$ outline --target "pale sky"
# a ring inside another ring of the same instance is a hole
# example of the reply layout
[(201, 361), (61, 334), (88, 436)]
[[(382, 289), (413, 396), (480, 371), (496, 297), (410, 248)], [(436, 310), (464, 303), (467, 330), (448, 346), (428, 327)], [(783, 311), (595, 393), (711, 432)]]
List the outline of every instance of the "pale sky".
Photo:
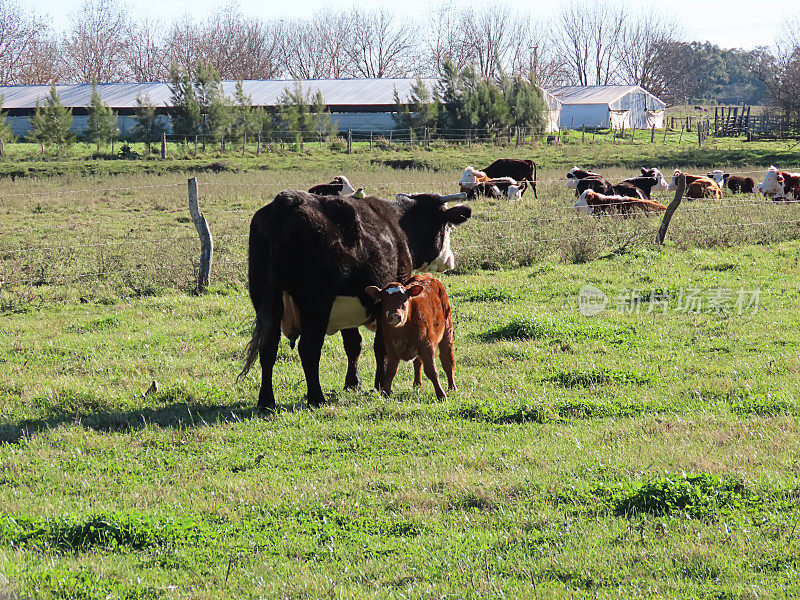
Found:
[[(759, 46), (771, 46), (783, 18), (797, 14), (798, 0), (775, 0), (764, 5), (754, 5), (751, 0), (672, 0), (662, 3), (644, 3), (633, 0), (622, 0), (622, 4), (635, 8), (646, 6), (658, 11), (664, 11), (680, 20), (685, 28), (683, 35), (685, 41), (710, 41), (724, 48), (738, 47), (749, 49)], [(295, 2), (268, 0), (234, 0), (241, 8), (243, 13), (267, 19), (277, 18), (281, 19), (306, 18), (323, 8), (347, 8), (358, 6), (366, 9), (381, 7), (403, 16), (409, 15), (415, 18), (423, 18), (431, 6), (438, 4), (437, 0), (303, 0)], [(223, 0), (167, 0), (162, 2), (123, 0), (134, 15), (168, 21), (187, 13), (201, 19), (227, 1)], [(27, 5), (51, 17), (53, 26), (58, 30), (67, 29), (69, 13), (76, 11), (82, 0), (21, 0)], [(501, 2), (517, 10), (546, 18), (558, 9), (558, 3), (533, 2), (522, 0), (505, 0)], [(464, 5), (486, 6), (485, 2), (457, 2)]]

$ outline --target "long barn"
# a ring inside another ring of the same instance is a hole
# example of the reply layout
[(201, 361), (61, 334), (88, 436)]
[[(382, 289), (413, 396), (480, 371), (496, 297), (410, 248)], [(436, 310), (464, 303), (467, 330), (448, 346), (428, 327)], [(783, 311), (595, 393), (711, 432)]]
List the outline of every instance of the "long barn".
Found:
[[(392, 115), (396, 112), (395, 90), (402, 102), (408, 102), (416, 79), (400, 78), (372, 79), (300, 80), (303, 92), (313, 96), (319, 90), (339, 130), (389, 131), (396, 127)], [(147, 83), (114, 83), (98, 84), (98, 91), (104, 103), (118, 114), (120, 132), (124, 135), (134, 127), (134, 116), (138, 97), (148, 97), (159, 113), (165, 116), (170, 105), (171, 93), (167, 82)], [(4, 97), (3, 106), (15, 135), (22, 136), (31, 131), (29, 120), (38, 103), (42, 105), (50, 91), (50, 85), (28, 85), (24, 86), (0, 86), (0, 96)], [(250, 96), (254, 107), (277, 108), (287, 90), (294, 91), (295, 80), (249, 80), (243, 82), (244, 92)], [(87, 125), (87, 107), (90, 103), (91, 84), (68, 84), (55, 86), (60, 98), (65, 106), (73, 109), (73, 130), (84, 131)], [(236, 81), (224, 81), (223, 87), (226, 94), (233, 98)], [(430, 89), (434, 89), (437, 79), (423, 80)]]

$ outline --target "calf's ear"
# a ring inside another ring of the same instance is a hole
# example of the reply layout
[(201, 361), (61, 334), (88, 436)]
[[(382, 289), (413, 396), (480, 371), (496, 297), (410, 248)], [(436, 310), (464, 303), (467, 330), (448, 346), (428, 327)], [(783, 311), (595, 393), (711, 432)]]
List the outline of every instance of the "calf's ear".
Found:
[(379, 300), (380, 298), (381, 289), (376, 286), (369, 286), (365, 288), (365, 293), (369, 296), (375, 300)]
[(422, 293), (424, 290), (423, 286), (416, 284), (418, 285), (413, 285), (407, 288), (406, 291), (407, 295), (410, 297), (416, 296)]
[(464, 223), (471, 217), (472, 212), (470, 207), (462, 205), (458, 205), (450, 208), (444, 211), (443, 221), (457, 225)]

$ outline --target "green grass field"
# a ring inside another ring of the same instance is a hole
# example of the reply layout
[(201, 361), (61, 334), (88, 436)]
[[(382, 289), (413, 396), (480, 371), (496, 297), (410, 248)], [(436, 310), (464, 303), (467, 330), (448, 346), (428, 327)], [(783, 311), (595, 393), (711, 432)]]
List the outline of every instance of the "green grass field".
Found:
[[(265, 170), (199, 174), (201, 205), (217, 241), (211, 291), (193, 294), (197, 241), (186, 207), (185, 175), (64, 176), (0, 182), (0, 549), (0, 596), (28, 598), (790, 598), (800, 596), (800, 435), (799, 218), (796, 207), (729, 195), (722, 201), (685, 201), (674, 218), (665, 247), (653, 243), (659, 219), (582, 218), (570, 207), (574, 199), (558, 180), (572, 163), (601, 168), (616, 180), (640, 164), (713, 166), (673, 154), (657, 161), (643, 144), (615, 166), (611, 150), (593, 158), (587, 148), (561, 146), (542, 156), (540, 201), (474, 203), (475, 216), (453, 235), (457, 270), (443, 277), (455, 310), (457, 391), (438, 403), (429, 382), (414, 390), (410, 364), (400, 368), (392, 399), (379, 396), (366, 385), (374, 372), (370, 334), (365, 332), (361, 392), (342, 392), (345, 358), (338, 334), (326, 341), (320, 373), (330, 401), (320, 410), (308, 411), (300, 360), (283, 339), (275, 379), (279, 411), (270, 417), (254, 412), (259, 370), (236, 382), (253, 314), (244, 284), (246, 227), (253, 212), (285, 187), (308, 187), (345, 169), (352, 182), (384, 197), (399, 191), (454, 191), (460, 164), (487, 163), (489, 148), (462, 155), (418, 151), (437, 167), (399, 171), (357, 156), (307, 160)], [(775, 144), (746, 162), (734, 150), (713, 164), (758, 172), (767, 153), (780, 153), (788, 167), (799, 155)], [(587, 284), (606, 294), (606, 311), (588, 318), (579, 311), (579, 292)]]

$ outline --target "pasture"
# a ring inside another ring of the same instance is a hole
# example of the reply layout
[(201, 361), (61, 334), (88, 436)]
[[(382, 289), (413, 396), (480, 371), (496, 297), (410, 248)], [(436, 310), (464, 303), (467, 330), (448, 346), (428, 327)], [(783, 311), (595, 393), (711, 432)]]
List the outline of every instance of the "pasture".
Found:
[[(662, 248), (653, 243), (660, 218), (594, 218), (574, 213), (572, 193), (558, 180), (572, 163), (595, 166), (566, 154), (541, 171), (540, 200), (526, 192), (523, 202), (475, 201), (473, 218), (452, 236), (457, 270), (442, 277), (454, 308), (457, 391), (438, 403), (428, 382), (413, 390), (411, 365), (402, 366), (389, 399), (369, 387), (375, 366), (368, 332), (360, 366), (363, 390), (343, 393), (345, 359), (339, 334), (326, 340), (320, 373), (329, 402), (317, 411), (304, 408), (305, 383), (297, 354), (282, 339), (276, 369), (277, 413), (267, 417), (254, 412), (260, 370), (236, 382), (253, 315), (245, 284), (246, 231), (252, 213), (282, 189), (324, 182), (339, 171), (295, 161), (292, 169), (198, 175), (201, 206), (216, 240), (211, 290), (202, 296), (193, 293), (198, 243), (186, 206), (186, 178), (182, 174), (60, 177), (1, 182), (0, 229), (0, 595), (43, 598), (596, 598), (787, 598), (799, 595), (800, 409), (799, 217), (797, 206), (728, 195), (721, 201), (683, 201)], [(453, 192), (461, 172), (451, 167), (404, 171), (357, 161), (346, 173), (354, 185), (384, 198), (401, 191)], [(594, 316), (580, 314), (578, 293), (588, 284), (606, 295), (606, 310)], [(612, 180), (633, 174), (630, 165), (602, 170)], [(736, 171), (764, 171), (735, 157)], [(693, 167), (673, 157), (661, 168)], [(486, 163), (479, 154), (461, 162)]]

